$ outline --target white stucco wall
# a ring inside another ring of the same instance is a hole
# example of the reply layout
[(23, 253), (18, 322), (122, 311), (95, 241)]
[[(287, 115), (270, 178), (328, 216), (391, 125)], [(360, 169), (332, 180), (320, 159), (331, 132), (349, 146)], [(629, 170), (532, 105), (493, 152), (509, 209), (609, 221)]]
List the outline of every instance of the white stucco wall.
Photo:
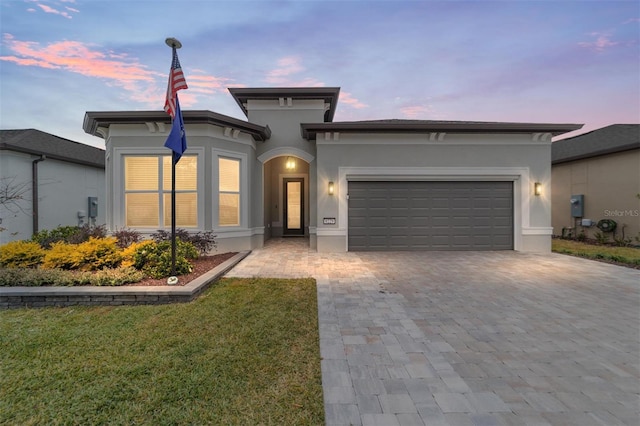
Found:
[[(97, 168), (48, 158), (38, 163), (38, 191), (39, 213), (38, 220), (39, 230), (49, 230), (59, 226), (80, 225), (90, 222), (87, 216), (88, 204), (88, 197), (98, 197), (98, 217), (90, 224), (101, 225), (106, 223), (105, 203), (106, 199), (105, 170)], [(1, 176), (13, 178), (17, 185), (27, 183), (29, 188), (21, 205), (21, 209), (13, 212), (3, 209), (0, 213), (2, 220), (1, 226), (7, 229), (0, 233), (0, 243), (31, 238), (33, 231), (31, 182), (32, 178), (32, 161), (39, 157), (5, 150), (1, 150), (0, 155)], [(84, 217), (80, 218), (77, 212), (84, 212)]]

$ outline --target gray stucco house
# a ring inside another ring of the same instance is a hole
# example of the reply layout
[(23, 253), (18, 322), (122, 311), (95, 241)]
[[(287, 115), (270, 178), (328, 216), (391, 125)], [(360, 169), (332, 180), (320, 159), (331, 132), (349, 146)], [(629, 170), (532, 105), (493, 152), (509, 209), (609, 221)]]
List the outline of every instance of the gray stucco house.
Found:
[[(311, 248), (324, 252), (342, 252), (352, 250), (497, 250), (550, 251), (551, 228), (550, 179), (551, 137), (581, 128), (575, 124), (506, 123), (454, 121), (396, 120), (333, 122), (340, 89), (335, 87), (307, 88), (233, 88), (228, 90), (249, 120), (245, 121), (208, 111), (183, 111), (189, 149), (177, 165), (177, 227), (195, 230), (215, 230), (219, 251), (260, 248), (267, 239), (282, 236), (307, 236)], [(170, 151), (163, 146), (171, 126), (168, 115), (161, 111), (121, 111), (85, 113), (84, 132), (105, 139), (107, 184), (106, 217), (109, 230), (130, 227), (147, 233), (170, 225)], [(540, 184), (541, 195), (534, 195), (535, 182)]]
[(13, 197), (15, 202), (0, 204), (0, 245), (15, 240), (29, 239), (34, 232), (45, 229), (52, 229), (61, 226), (89, 224), (102, 225), (106, 219), (102, 204), (105, 198), (105, 151), (34, 129), (18, 129), (16, 130), (0, 130), (0, 184), (1, 198), (6, 195), (6, 190), (17, 190), (20, 194), (19, 198)]

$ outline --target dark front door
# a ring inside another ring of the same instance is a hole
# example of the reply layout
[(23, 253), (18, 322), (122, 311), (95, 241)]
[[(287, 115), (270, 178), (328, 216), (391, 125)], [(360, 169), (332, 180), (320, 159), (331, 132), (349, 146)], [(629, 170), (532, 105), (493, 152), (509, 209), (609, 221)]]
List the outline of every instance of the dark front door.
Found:
[(283, 235), (304, 235), (304, 178), (284, 178), (284, 198), (283, 202), (284, 208), (284, 224)]

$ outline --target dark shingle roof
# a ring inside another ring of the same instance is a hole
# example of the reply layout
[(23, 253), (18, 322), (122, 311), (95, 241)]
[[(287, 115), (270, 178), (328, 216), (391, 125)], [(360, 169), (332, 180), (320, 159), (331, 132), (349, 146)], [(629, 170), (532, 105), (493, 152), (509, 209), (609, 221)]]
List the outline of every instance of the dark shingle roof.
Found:
[(34, 129), (18, 129), (16, 130), (0, 130), (0, 150), (10, 150), (35, 155), (43, 155), (48, 158), (80, 164), (105, 169), (105, 151), (101, 149), (69, 140), (44, 132)]
[(571, 161), (619, 152), (640, 148), (640, 124), (615, 124), (583, 134), (569, 138), (560, 140), (552, 143), (552, 164), (556, 164)]
[(301, 129), (302, 135), (305, 139), (312, 140), (316, 138), (317, 133), (327, 132), (356, 133), (414, 133), (437, 132), (462, 133), (548, 133), (555, 136), (582, 128), (582, 124), (521, 123), (507, 122), (452, 121), (429, 120), (384, 119), (377, 120), (319, 123), (301, 123)]

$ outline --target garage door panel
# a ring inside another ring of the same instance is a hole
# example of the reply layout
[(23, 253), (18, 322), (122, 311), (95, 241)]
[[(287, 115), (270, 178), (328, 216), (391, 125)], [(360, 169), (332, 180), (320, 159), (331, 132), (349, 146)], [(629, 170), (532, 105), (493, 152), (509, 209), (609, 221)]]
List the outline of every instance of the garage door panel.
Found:
[(513, 250), (513, 182), (403, 182), (399, 181), (381, 182), (359, 182), (349, 182), (349, 203), (348, 216), (349, 250)]

